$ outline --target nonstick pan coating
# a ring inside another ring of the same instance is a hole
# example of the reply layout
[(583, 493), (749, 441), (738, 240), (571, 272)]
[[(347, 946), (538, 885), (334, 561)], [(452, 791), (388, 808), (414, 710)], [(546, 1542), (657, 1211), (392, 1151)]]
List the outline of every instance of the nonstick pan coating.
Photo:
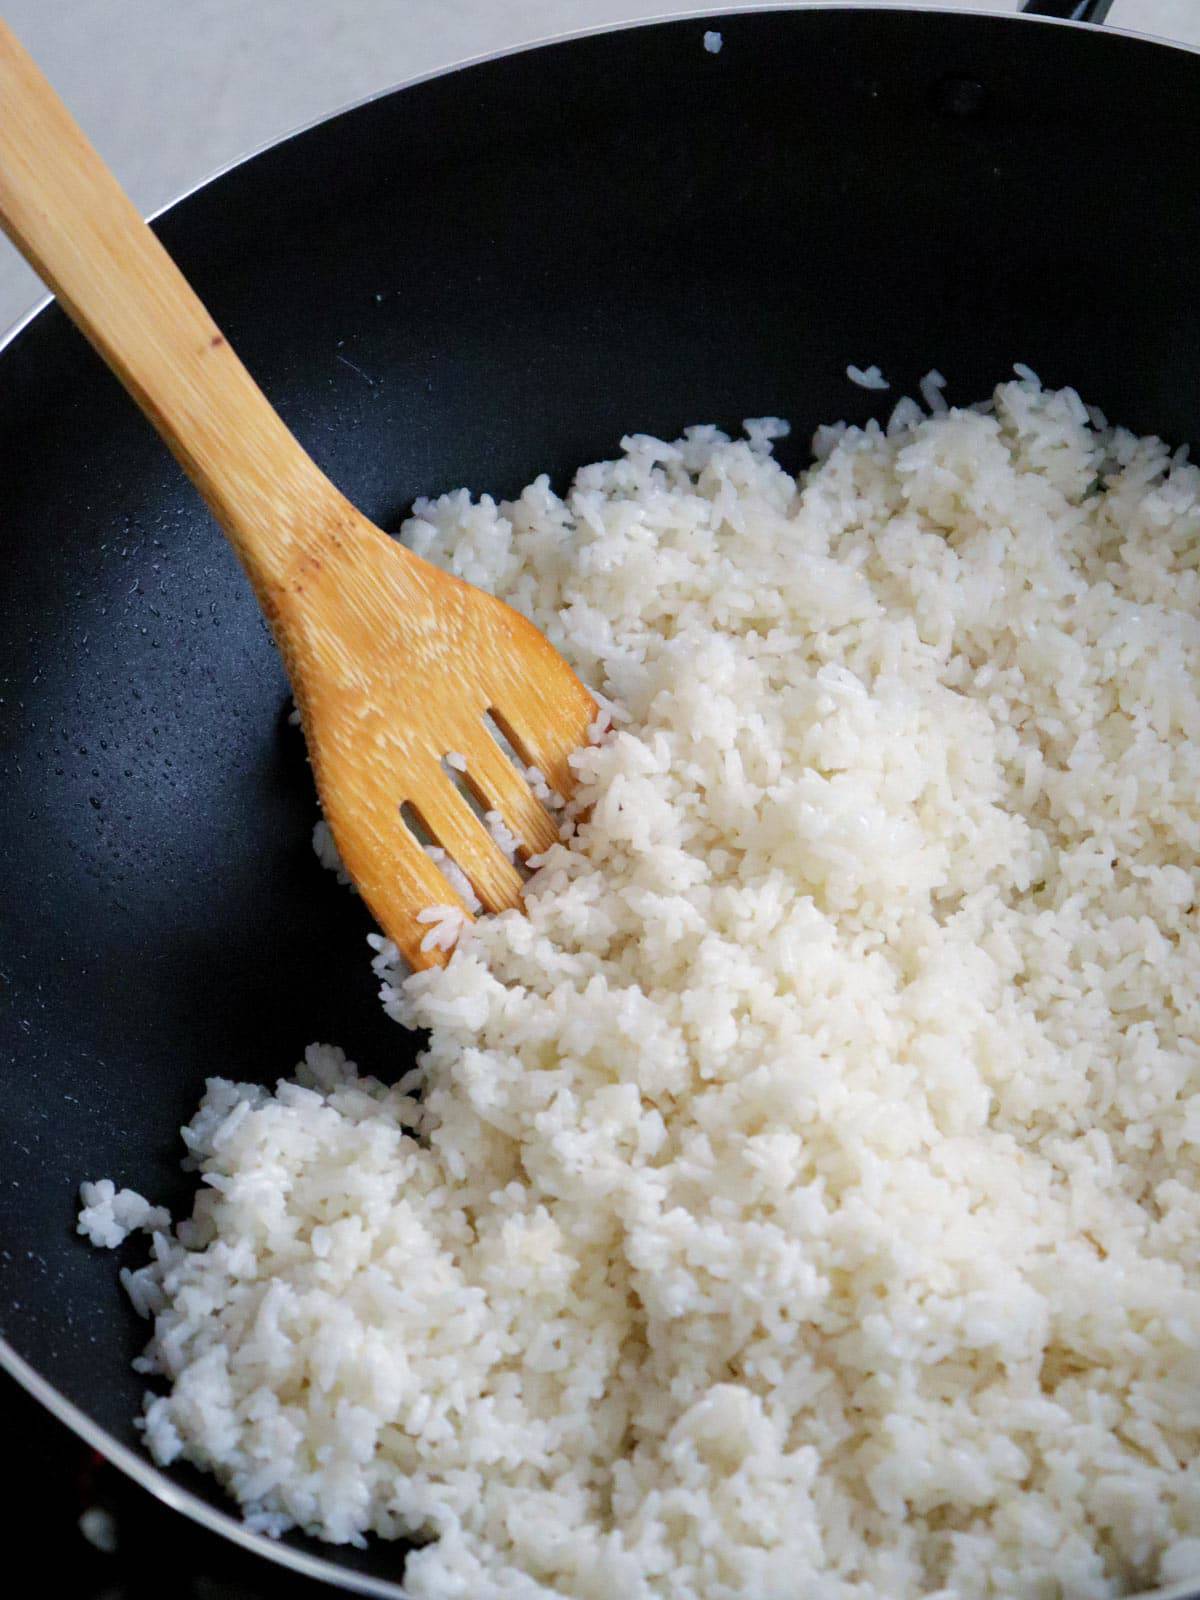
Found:
[[(1200, 206), (1200, 58), (1150, 42), (1012, 17), (806, 10), (686, 20), (576, 39), (480, 64), (382, 97), (284, 142), (213, 182), (159, 219), (159, 231), (269, 395), (318, 461), (369, 517), (394, 528), (415, 495), (460, 486), (511, 493), (543, 468), (557, 475), (616, 450), (620, 435), (776, 412), (795, 424), (783, 458), (796, 465), (817, 422), (874, 415), (889, 400), (847, 384), (846, 363), (879, 363), (900, 394), (936, 363), (956, 400), (978, 399), (1020, 359), (1140, 431), (1200, 442)], [(389, 1077), (405, 1068), (413, 1047), (379, 1011), (366, 959), (367, 915), (316, 863), (308, 844), (316, 806), (279, 661), (232, 555), (166, 451), (57, 309), (44, 310), (0, 353), (0, 758), (5, 823), (0, 833), (0, 1331), (49, 1398), (74, 1405), (105, 1449), (132, 1445), (143, 1383), (128, 1366), (146, 1336), (117, 1289), (114, 1258), (74, 1237), (77, 1183), (104, 1175), (179, 1205), (187, 1199), (177, 1135), (212, 1073), (271, 1082), (315, 1039), (341, 1042), (365, 1069)], [(396, 1581), (401, 1552), (379, 1545), (364, 1553), (321, 1551), (342, 1582)], [(193, 1474), (170, 1475), (186, 1509), (222, 1500)], [(724, 35), (719, 55), (703, 49), (706, 28)]]

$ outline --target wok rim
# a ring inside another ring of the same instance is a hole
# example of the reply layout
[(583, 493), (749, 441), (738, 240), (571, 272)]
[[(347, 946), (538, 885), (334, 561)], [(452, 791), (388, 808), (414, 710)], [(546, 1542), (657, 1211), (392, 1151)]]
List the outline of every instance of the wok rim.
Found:
[[(153, 222), (246, 163), (323, 125), (403, 90), (482, 64), (548, 46), (611, 33), (678, 22), (701, 21), (715, 16), (810, 11), (888, 11), (927, 15), (971, 16), (1088, 31), (1199, 55), (1200, 45), (1119, 26), (1028, 13), (995, 11), (955, 4), (914, 5), (907, 0), (748, 0), (744, 3), (705, 7), (678, 13), (659, 13), (543, 35), (492, 51), (465, 57), (395, 82), (350, 101), (246, 149), (144, 215), (147, 222)], [(0, 356), (57, 297), (48, 291), (10, 325), (0, 331)]]
[[(395, 82), (319, 115), (251, 148), (218, 167), (146, 215), (153, 223), (244, 165), (303, 136), (397, 93), (492, 61), (612, 33), (725, 17), (790, 12), (891, 12), (932, 17), (950, 15), (1018, 25), (1045, 25), (1104, 35), (1200, 56), (1200, 46), (1122, 27), (1016, 12), (984, 11), (962, 5), (921, 5), (902, 0), (874, 0), (865, 4), (834, 0), (752, 0), (748, 3), (700, 6), (686, 12), (648, 15), (552, 33), (460, 59)], [(232, 1512), (210, 1504), (192, 1490), (177, 1484), (163, 1467), (116, 1438), (61, 1392), (14, 1349), (0, 1330), (0, 1368), (47, 1411), (118, 1470), (170, 1510), (256, 1556), (310, 1580), (385, 1600), (412, 1600), (403, 1583), (360, 1573), (329, 1557), (293, 1547), (251, 1529)], [(48, 292), (0, 335), (0, 363), (22, 334), (55, 303), (56, 297)], [(1200, 1600), (1200, 1576), (1164, 1588), (1142, 1591), (1128, 1600)]]

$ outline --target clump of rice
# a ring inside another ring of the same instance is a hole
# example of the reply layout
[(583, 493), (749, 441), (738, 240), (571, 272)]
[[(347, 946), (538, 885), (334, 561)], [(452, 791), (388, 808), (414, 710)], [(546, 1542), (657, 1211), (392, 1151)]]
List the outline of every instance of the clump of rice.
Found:
[(583, 815), (530, 879), (526, 913), (481, 919), (444, 969), (403, 976), (391, 945), (374, 940), (387, 1010), (431, 1035), (417, 1070), (389, 1088), (321, 1045), (274, 1091), (215, 1078), (184, 1139), (204, 1181), (193, 1215), (127, 1283), (155, 1327), (145, 1362), (163, 1381), (145, 1407), (145, 1440), (160, 1462), (185, 1458), (218, 1475), (255, 1527), (346, 1541), (416, 1535), (404, 1580), (413, 1596), (881, 1600), (923, 1595), (1107, 1597), (1200, 1570), (1200, 892), (1200, 472), (1155, 440), (1094, 426), (1077, 394), (1044, 392), (1029, 373), (980, 407), (826, 432), (815, 467), (795, 481), (771, 457), (778, 424), (625, 440), (621, 459), (582, 469), (564, 500), (541, 477), (510, 505), (455, 494), (419, 507), (407, 542), (526, 611), (616, 710), (577, 761)]
[(98, 1247), (116, 1248), (134, 1231), (161, 1232), (170, 1227), (170, 1215), (165, 1208), (153, 1206), (141, 1194), (127, 1188), (118, 1190), (111, 1180), (103, 1179), (96, 1182), (84, 1182), (80, 1187), (79, 1196), (82, 1203), (77, 1222), (77, 1231)]

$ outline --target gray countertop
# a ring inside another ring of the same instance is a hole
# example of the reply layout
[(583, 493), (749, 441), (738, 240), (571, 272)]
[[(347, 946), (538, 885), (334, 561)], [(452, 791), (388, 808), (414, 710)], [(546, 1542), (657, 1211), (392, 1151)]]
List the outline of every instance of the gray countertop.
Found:
[[(462, 59), (586, 26), (697, 10), (696, 0), (6, 0), (4, 12), (143, 210), (148, 213), (255, 147), (380, 89)], [(1200, 44), (1200, 0), (1115, 0), (1109, 23)], [(0, 239), (0, 330), (41, 298), (41, 286), (4, 240)], [(953, 9), (1017, 11), (1018, 0), (944, 0)]]

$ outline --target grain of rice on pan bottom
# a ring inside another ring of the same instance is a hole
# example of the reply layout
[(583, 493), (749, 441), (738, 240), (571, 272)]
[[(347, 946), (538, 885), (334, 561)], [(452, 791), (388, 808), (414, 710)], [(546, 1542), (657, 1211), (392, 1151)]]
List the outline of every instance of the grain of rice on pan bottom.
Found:
[(782, 424), (752, 421), (736, 441), (702, 426), (673, 443), (631, 436), (618, 460), (584, 468), (563, 500), (542, 477), (509, 505), (456, 493), (418, 507), (403, 536), (422, 553), (514, 601), (613, 704), (612, 723), (577, 759), (586, 822), (542, 861), (522, 915), (478, 921), (445, 969), (403, 977), (386, 945), (375, 957), (388, 1012), (431, 1033), (418, 1069), (391, 1087), (361, 1076), (333, 1045), (317, 1045), (275, 1092), (214, 1078), (184, 1140), (204, 1179), (193, 1217), (176, 1228), (133, 1195), (90, 1189), (81, 1227), (106, 1244), (138, 1225), (155, 1232), (154, 1260), (124, 1282), (152, 1326), (145, 1441), (159, 1462), (188, 1459), (217, 1475), (255, 1527), (342, 1541), (417, 1536), (404, 1581), (413, 1596), (822, 1600), (1120, 1595), (1200, 1571), (1200, 949), (1196, 884), (1200, 815), (1200, 473), (1158, 440), (1135, 438), (1024, 370), (983, 406), (925, 412), (902, 399), (887, 426), (820, 429), (815, 466), (794, 480), (772, 456)]

